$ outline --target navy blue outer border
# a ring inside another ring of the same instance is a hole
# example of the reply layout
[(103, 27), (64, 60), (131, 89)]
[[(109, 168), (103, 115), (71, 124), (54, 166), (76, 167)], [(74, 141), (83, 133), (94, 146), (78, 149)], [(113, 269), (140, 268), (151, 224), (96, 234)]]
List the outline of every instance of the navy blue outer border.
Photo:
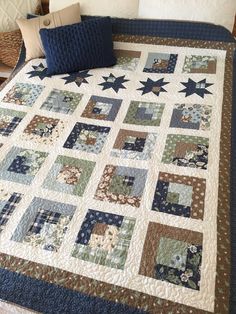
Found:
[[(51, 284), (2, 269), (0, 269), (0, 295), (2, 299), (22, 305), (22, 306), (46, 313), (57, 313), (95, 314), (115, 313), (113, 314), (146, 313), (120, 304), (89, 296)], [(230, 42), (235, 41), (230, 32), (223, 27), (205, 23), (196, 23), (176, 21), (150, 20), (133, 20), (112, 18), (113, 33), (119, 34), (153, 36), (185, 39)], [(231, 285), (230, 314), (236, 314), (236, 51), (234, 57), (234, 78), (232, 84), (233, 96), (232, 131), (231, 178), (231, 255), (232, 259), (231, 268)], [(25, 57), (25, 48), (23, 46), (19, 60), (15, 70), (16, 70), (24, 63)], [(83, 17), (84, 20), (93, 17)]]

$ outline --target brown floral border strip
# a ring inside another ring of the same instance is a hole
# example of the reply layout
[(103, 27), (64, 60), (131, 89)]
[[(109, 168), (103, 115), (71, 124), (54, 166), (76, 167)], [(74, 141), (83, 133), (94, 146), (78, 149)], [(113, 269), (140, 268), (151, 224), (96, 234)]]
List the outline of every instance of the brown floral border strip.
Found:
[[(217, 225), (218, 231), (217, 272), (216, 276), (215, 305), (215, 314), (221, 314), (228, 313), (229, 309), (230, 277), (230, 181), (231, 132), (232, 85), (233, 71), (233, 53), (236, 46), (234, 43), (228, 43), (204, 41), (169, 39), (145, 36), (130, 36), (129, 35), (114, 35), (114, 40), (117, 41), (163, 45), (191, 47), (227, 50), (225, 74), (222, 124), (220, 147), (220, 158), (218, 210)], [(123, 303), (135, 308), (142, 309), (154, 314), (158, 313), (162, 314), (169, 313), (175, 314), (182, 313), (202, 314), (208, 312), (181, 304), (162, 299), (142, 293), (110, 284), (102, 282), (52, 267), (35, 263), (12, 256), (6, 254), (0, 253), (0, 267), (28, 276), (32, 278), (41, 280), (93, 296), (101, 297), (108, 300), (116, 302)], [(3, 85), (5, 86), (17, 73), (16, 71), (11, 78)]]

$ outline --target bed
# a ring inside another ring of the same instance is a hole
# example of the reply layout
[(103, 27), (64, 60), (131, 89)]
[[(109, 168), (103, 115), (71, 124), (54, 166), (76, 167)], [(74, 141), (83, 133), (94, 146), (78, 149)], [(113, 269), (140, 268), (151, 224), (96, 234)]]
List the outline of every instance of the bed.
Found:
[(236, 74), (235, 40), (225, 28), (211, 24), (147, 20), (113, 19), (114, 48), (119, 62), (113, 67), (47, 77), (45, 59), (35, 59), (24, 64), (24, 48), (12, 77), (0, 89), (0, 184), (1, 188), (0, 233), (0, 299), (43, 313), (230, 313), (235, 313), (236, 217), (235, 178), (236, 140), (235, 134), (236, 106), (235, 84)]

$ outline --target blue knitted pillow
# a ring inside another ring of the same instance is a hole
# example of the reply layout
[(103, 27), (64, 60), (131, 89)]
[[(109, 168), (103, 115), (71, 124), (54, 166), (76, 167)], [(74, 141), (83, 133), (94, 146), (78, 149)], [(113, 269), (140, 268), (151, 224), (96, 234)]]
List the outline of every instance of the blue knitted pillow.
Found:
[(45, 51), (48, 70), (47, 75), (68, 73), (93, 68), (106, 67), (114, 65), (117, 62), (113, 52), (112, 31), (111, 19), (108, 16), (103, 18), (98, 18), (89, 20), (81, 23), (49, 29), (40, 29), (40, 35)]

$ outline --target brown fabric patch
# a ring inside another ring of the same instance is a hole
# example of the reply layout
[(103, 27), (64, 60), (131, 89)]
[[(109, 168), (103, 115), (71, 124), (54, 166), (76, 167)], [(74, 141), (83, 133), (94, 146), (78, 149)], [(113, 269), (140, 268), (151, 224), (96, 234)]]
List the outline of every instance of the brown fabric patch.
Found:
[(93, 228), (92, 233), (100, 236), (104, 236), (106, 231), (108, 227), (106, 224), (102, 223), (96, 223)]
[(123, 149), (125, 143), (127, 139), (127, 137), (131, 137), (140, 138), (146, 139), (148, 134), (149, 133), (143, 132), (134, 131), (122, 129), (119, 132), (114, 145), (113, 148), (115, 149), (119, 149), (119, 150)]
[(141, 57), (141, 53), (140, 51), (124, 50), (119, 49), (115, 49), (114, 52), (116, 57), (124, 57), (139, 58)]
[(184, 158), (186, 154), (187, 153), (192, 151), (196, 151), (197, 147), (197, 145), (192, 143), (177, 142), (175, 148), (175, 155), (173, 156), (180, 158)]

